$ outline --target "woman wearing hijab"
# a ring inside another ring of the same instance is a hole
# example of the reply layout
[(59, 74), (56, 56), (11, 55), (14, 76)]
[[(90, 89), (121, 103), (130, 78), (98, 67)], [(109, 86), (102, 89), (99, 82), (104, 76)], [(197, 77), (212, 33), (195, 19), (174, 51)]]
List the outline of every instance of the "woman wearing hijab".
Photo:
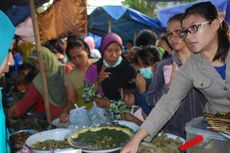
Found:
[(100, 50), (103, 57), (96, 63), (91, 65), (88, 69), (84, 80), (83, 99), (86, 101), (91, 101), (95, 100), (98, 106), (104, 108), (109, 108), (111, 100), (121, 100), (121, 90), (125, 84), (134, 78), (135, 73), (134, 69), (125, 58), (121, 56), (122, 52), (122, 39), (116, 33), (110, 33), (103, 37)]
[[(9, 66), (15, 65), (14, 64), (13, 56), (11, 52), (7, 52), (10, 47), (11, 42), (12, 42), (15, 31), (15, 28), (5, 14), (1, 11), (0, 12), (0, 34), (1, 32), (0, 39), (0, 76), (2, 76), (9, 71)], [(0, 102), (1, 100), (0, 107), (0, 153), (10, 153), (10, 150), (8, 142), (7, 132), (5, 120), (5, 116), (2, 104), (2, 92), (0, 92)]]
[[(55, 56), (51, 51), (44, 47), (42, 47), (41, 54), (42, 52), (42, 57), (45, 64), (45, 70), (48, 89), (49, 96), (48, 97), (50, 103), (50, 107), (51, 117), (53, 119), (59, 116), (63, 107), (65, 103), (64, 79), (64, 72), (65, 67), (59, 63), (59, 62)], [(32, 108), (33, 111), (38, 112), (45, 112), (44, 98), (42, 96), (42, 90), (41, 77), (40, 72), (33, 80), (27, 92), (21, 100), (17, 101), (14, 105), (9, 108), (8, 113), (9, 116), (18, 117), (22, 115)], [(38, 60), (38, 52), (34, 51), (30, 54), (30, 58), (36, 67), (38, 69), (39, 69)]]

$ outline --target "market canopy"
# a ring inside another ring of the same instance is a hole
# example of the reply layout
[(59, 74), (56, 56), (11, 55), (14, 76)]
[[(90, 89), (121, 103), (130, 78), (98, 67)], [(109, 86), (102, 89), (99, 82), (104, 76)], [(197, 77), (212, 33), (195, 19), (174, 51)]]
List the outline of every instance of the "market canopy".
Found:
[[(183, 13), (185, 10), (187, 8), (194, 4), (194, 3), (187, 3), (188, 4), (184, 4), (173, 6), (167, 7), (159, 9), (157, 17), (160, 22), (162, 27), (166, 27), (167, 25), (167, 23), (170, 17), (174, 15), (179, 13)], [(209, 1), (215, 5), (218, 9), (220, 12), (225, 14), (225, 18), (228, 23), (230, 24), (230, 0), (203, 0), (205, 1)], [(197, 3), (199, 2), (194, 2)], [(202, 1), (198, 1), (200, 2)]]
[[(16, 26), (26, 19), (30, 15), (29, 0), (1, 0), (0, 3), (0, 10), (2, 10), (10, 19), (12, 23)], [(39, 6), (48, 1), (50, 0), (35, 0), (36, 6)]]
[(95, 34), (102, 36), (109, 32), (110, 25), (111, 27), (111, 31), (116, 33), (120, 35), (125, 42), (129, 39), (134, 39), (136, 34), (141, 30), (144, 29), (149, 29), (157, 33), (158, 34), (162, 33), (164, 29), (161, 27), (159, 22), (155, 19), (153, 19), (149, 17), (144, 14), (133, 9), (122, 6), (113, 6), (107, 5), (109, 6), (104, 6), (96, 8), (89, 16), (88, 19), (88, 31)]

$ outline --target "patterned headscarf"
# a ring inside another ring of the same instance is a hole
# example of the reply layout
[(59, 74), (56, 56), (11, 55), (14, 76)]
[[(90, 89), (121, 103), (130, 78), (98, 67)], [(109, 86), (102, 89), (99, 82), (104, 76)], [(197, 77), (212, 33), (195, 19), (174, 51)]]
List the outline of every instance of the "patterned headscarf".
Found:
[(122, 40), (120, 36), (114, 33), (110, 33), (106, 35), (105, 35), (102, 40), (101, 42), (101, 46), (100, 50), (102, 55), (103, 55), (104, 51), (111, 43), (115, 42), (119, 44), (121, 48), (122, 46)]

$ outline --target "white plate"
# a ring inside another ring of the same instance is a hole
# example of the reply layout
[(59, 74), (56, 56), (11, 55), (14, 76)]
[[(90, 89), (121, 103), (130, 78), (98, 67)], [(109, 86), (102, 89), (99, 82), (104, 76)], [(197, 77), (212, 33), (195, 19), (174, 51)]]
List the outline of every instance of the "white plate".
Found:
[(95, 151), (91, 150), (83, 150), (85, 149), (81, 150), (86, 153), (109, 153), (113, 152), (118, 151), (121, 147), (112, 149), (102, 150)]
[[(175, 134), (164, 133), (167, 137), (173, 139), (174, 140), (179, 139), (183, 144), (185, 141), (185, 139), (181, 137), (174, 135)], [(160, 136), (161, 134), (162, 133), (157, 134)]]
[(229, 139), (230, 139), (230, 134), (229, 134), (219, 131), (220, 134), (225, 137)]
[(114, 123), (119, 123), (117, 124), (122, 125), (130, 128), (130, 130), (131, 128), (133, 132), (136, 132), (139, 128), (139, 126), (135, 123), (130, 121), (120, 120), (115, 120)]
[(32, 129), (24, 129), (26, 130), (21, 130), (14, 132), (10, 133), (10, 137), (11, 136), (15, 134), (22, 133), (24, 132), (25, 133), (32, 134), (30, 135), (37, 133), (39, 131)]
[[(31, 148), (32, 153), (49, 153), (51, 152), (47, 150), (40, 150), (32, 149), (32, 145), (37, 142), (40, 141), (44, 141), (49, 139), (58, 140), (63, 140), (70, 135), (73, 131), (69, 129), (59, 128), (60, 129), (55, 129), (43, 131), (30, 136), (31, 137), (28, 137), (26, 141), (26, 145), (30, 148)], [(71, 150), (79, 151), (73, 148), (69, 148), (67, 149), (61, 149), (55, 150), (55, 153), (64, 153), (68, 151), (73, 151)]]

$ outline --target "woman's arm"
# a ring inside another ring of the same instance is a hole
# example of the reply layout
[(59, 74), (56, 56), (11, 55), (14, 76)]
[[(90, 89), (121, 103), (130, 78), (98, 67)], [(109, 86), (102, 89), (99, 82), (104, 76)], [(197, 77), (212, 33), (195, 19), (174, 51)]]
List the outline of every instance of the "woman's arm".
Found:
[(142, 125), (141, 127), (145, 129), (149, 133), (153, 136), (157, 134), (157, 133), (171, 118), (177, 110), (179, 107), (182, 100), (188, 93), (192, 88), (193, 87), (193, 83), (189, 73), (193, 71), (188, 69), (190, 68), (184, 64), (179, 70), (176, 74), (176, 76), (173, 81), (172, 86), (166, 95), (162, 96), (160, 100), (157, 103), (155, 107), (154, 107), (149, 115)]
[(34, 105), (40, 101), (43, 101), (43, 98), (42, 97), (36, 88), (33, 83), (31, 83), (26, 93), (23, 98), (16, 102), (15, 103), (14, 105), (9, 108), (7, 114), (10, 116), (14, 117), (18, 117), (22, 115), (28, 111), (30, 107), (31, 108)]
[(123, 113), (121, 116), (123, 120), (125, 120), (133, 122), (140, 126), (142, 126), (140, 125), (144, 122), (142, 121), (132, 114), (127, 112), (128, 113)]
[(63, 122), (67, 122), (69, 117), (68, 116), (69, 112), (73, 107), (74, 109), (74, 105), (76, 101), (76, 93), (73, 87), (71, 86), (65, 86), (66, 96), (67, 96), (66, 98), (67, 100), (65, 105), (60, 116), (60, 120)]
[(95, 83), (96, 83), (98, 79), (98, 75), (97, 68), (96, 64), (93, 64), (89, 66), (86, 72), (86, 74), (84, 80), (84, 85), (82, 93), (82, 98), (85, 102), (89, 102), (93, 101), (96, 96), (96, 88)]
[(148, 136), (147, 130), (146, 132), (144, 129), (140, 129), (132, 138), (128, 143), (129, 144), (127, 144), (121, 149), (121, 153), (137, 153), (139, 145), (144, 138)]
[(141, 130), (137, 133), (134, 136), (130, 142), (123, 148), (121, 153), (136, 153), (138, 149), (138, 147), (140, 143), (148, 134), (152, 136), (152, 137), (156, 135), (159, 131), (170, 119), (174, 114), (178, 108), (182, 99), (184, 98), (193, 86), (192, 81), (192, 79), (190, 79), (190, 75), (186, 72), (193, 72), (186, 67), (185, 63), (177, 73), (175, 78), (173, 81), (172, 86), (167, 94), (162, 97), (153, 109), (149, 115), (140, 128)]

